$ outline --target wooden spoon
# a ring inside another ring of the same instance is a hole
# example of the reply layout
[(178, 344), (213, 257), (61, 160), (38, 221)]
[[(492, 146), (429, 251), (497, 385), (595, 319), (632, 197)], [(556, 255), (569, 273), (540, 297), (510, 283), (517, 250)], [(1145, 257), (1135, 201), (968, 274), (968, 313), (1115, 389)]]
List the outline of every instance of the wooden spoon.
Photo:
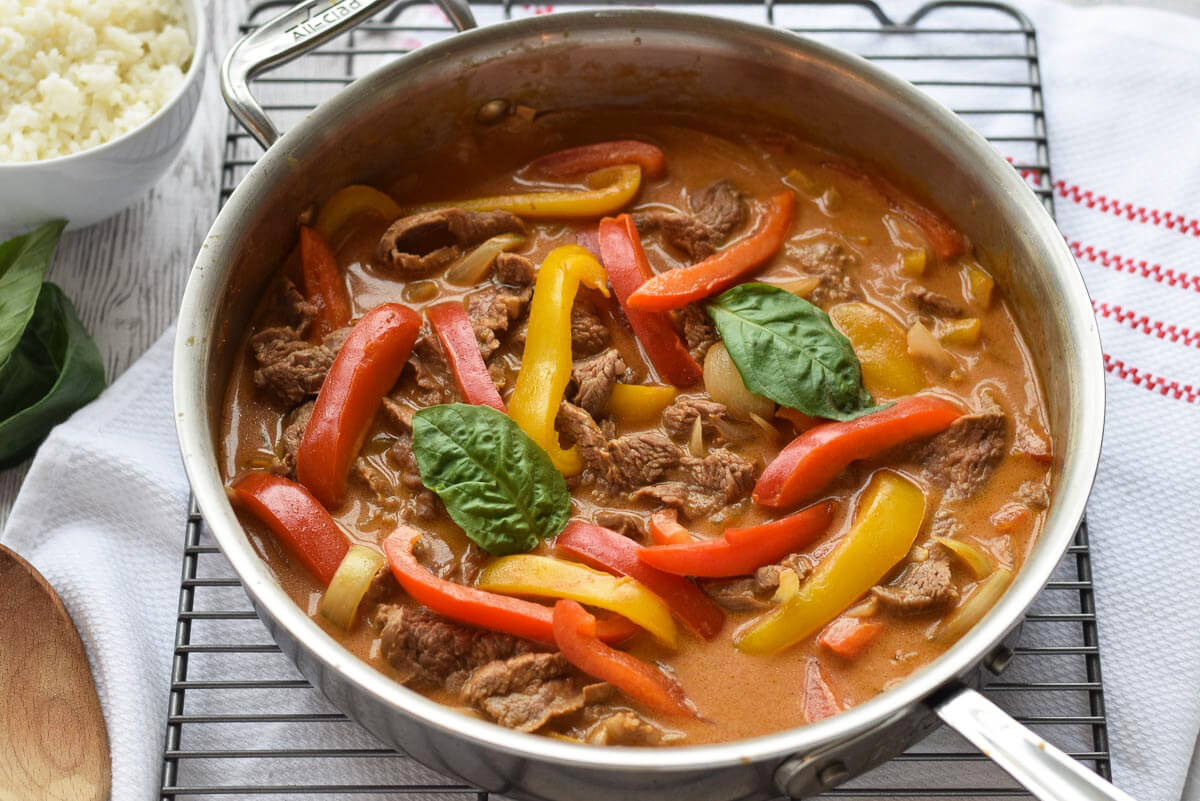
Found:
[(109, 743), (96, 689), (80, 637), (60, 598), (36, 569), (7, 547), (0, 545), (0, 752), (0, 797), (36, 801), (105, 801), (109, 795), (111, 776)]

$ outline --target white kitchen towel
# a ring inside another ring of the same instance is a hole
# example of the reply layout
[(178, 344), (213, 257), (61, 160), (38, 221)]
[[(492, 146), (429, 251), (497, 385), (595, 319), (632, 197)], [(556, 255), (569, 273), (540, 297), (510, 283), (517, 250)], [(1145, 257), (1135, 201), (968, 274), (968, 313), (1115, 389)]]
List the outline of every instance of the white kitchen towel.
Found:
[[(1142, 801), (1178, 800), (1200, 726), (1200, 640), (1194, 620), (1200, 589), (1189, 568), (1200, 563), (1194, 516), (1200, 444), (1200, 51), (1200, 21), (1167, 14), (1123, 8), (1075, 9), (1040, 0), (1019, 3), (1037, 25), (1059, 222), (1079, 260), (1100, 317), (1108, 374), (1108, 415), (1103, 462), (1089, 512), (1115, 780)], [(31, 560), (61, 593), (88, 648), (112, 740), (115, 799), (151, 799), (158, 787), (167, 683), (177, 600), (186, 485), (178, 460), (169, 402), (169, 334), (94, 403), (57, 429), (41, 448), (1, 539)], [(200, 761), (194, 776), (209, 781), (287, 783), (293, 775), (322, 776), (322, 766), (298, 759), (294, 772), (267, 776), (250, 759), (227, 776), (213, 776)], [(981, 108), (1004, 98), (990, 89), (934, 87), (960, 108)], [(243, 711), (277, 709), (278, 695), (244, 692), (225, 701)], [(418, 769), (379, 762), (367, 779), (384, 783), (420, 777)], [(780, 21), (797, 25), (824, 19), (816, 8), (775, 4)], [(1019, 165), (1030, 158), (1030, 142), (1012, 141), (1001, 151)], [(349, 726), (337, 733), (338, 745), (369, 745), (371, 738)], [(899, 38), (876, 37), (865, 45), (879, 53), (900, 47)], [(967, 118), (993, 135), (1006, 123), (997, 117)], [(928, 24), (949, 27), (963, 10), (944, 9)], [(236, 665), (238, 675), (253, 675), (257, 657), (246, 657)], [(914, 3), (880, 3), (897, 18)], [(213, 747), (250, 747), (253, 742), (210, 741)], [(972, 47), (1000, 46), (998, 40), (976, 40)], [(741, 16), (745, 11), (723, 6), (719, 12)], [(922, 69), (897, 60), (897, 69)], [(971, 66), (954, 65), (966, 77)]]

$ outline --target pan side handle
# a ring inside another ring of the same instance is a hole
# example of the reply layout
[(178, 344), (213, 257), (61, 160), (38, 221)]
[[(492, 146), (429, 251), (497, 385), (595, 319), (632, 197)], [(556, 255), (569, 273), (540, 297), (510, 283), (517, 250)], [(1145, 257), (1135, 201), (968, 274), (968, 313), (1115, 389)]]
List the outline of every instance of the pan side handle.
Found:
[(1041, 801), (1134, 801), (1131, 797), (1073, 759), (1018, 722), (974, 689), (962, 688), (936, 707), (938, 716), (1010, 775)]
[[(304, 0), (241, 38), (231, 47), (222, 64), (220, 74), (221, 89), (227, 105), (240, 123), (266, 150), (281, 133), (251, 92), (249, 83), (255, 76), (291, 61), (361, 23), (392, 4), (397, 0)], [(476, 27), (476, 22), (466, 0), (434, 0), (458, 32)]]

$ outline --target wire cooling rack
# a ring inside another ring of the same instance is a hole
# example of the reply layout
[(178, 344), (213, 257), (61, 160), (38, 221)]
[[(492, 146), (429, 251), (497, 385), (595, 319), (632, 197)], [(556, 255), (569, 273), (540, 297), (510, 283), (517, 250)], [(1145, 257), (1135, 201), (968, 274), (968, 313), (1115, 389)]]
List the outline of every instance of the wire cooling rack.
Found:
[[(488, 799), (487, 793), (456, 784), (385, 747), (322, 699), (271, 641), (193, 504), (187, 521), (178, 620), (167, 717), (161, 798), (429, 798)], [(786, 28), (865, 55), (933, 94), (988, 137), (1025, 177), (1052, 213), (1053, 203), (1036, 33), (1030, 21), (1014, 8), (996, 2), (933, 2), (896, 17), (899, 0), (884, 8), (869, 0), (815, 3), (802, 0), (670, 0), (659, 5), (751, 19)], [(1110, 777), (1110, 760), (1086, 523), (1051, 580), (1033, 606), (1008, 669), (985, 690), (996, 703), (1105, 777)], [(424, 3), (402, 0), (389, 14), (256, 81), (255, 94), (284, 129), (356, 77), (401, 54), (451, 34), (444, 18)], [(1002, 771), (945, 727), (897, 759), (828, 794), (851, 798), (955, 798), (1028, 797)], [(230, 119), (226, 134), (221, 193), (222, 204), (260, 154), (259, 146)], [(554, 11), (553, 7), (494, 0), (472, 4), (481, 23)], [(246, 31), (281, 11), (287, 3), (270, 0), (252, 5), (241, 30)], [(603, 3), (569, 0), (572, 7), (594, 7)]]

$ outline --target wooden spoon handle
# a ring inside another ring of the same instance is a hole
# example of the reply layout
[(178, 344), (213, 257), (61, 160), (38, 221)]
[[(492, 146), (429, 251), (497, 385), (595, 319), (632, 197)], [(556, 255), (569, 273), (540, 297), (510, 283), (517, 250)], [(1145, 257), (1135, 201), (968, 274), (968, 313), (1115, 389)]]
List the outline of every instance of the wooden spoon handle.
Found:
[(37, 801), (104, 801), (108, 798), (111, 779), (109, 746), (102, 712), (84, 648), (74, 624), (57, 594), (35, 569), (7, 547), (0, 545), (0, 722), (0, 797)]

